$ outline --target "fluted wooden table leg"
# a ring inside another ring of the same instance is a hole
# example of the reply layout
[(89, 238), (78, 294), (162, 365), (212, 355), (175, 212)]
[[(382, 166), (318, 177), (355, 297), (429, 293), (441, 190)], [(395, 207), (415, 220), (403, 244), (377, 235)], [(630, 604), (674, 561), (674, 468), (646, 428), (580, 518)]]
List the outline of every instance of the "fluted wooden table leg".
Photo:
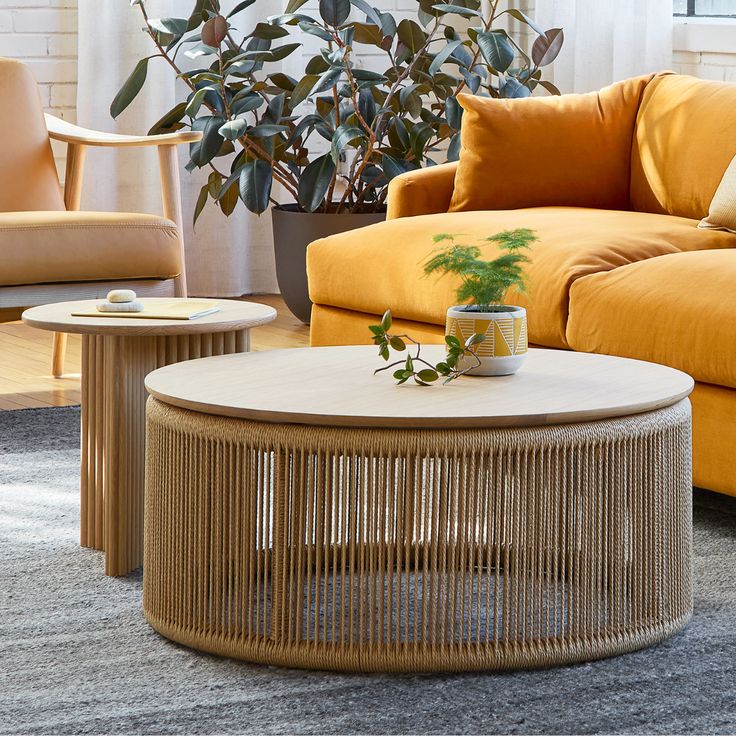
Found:
[(222, 333), (162, 336), (83, 335), (82, 356), (82, 449), (81, 472), (81, 545), (105, 551), (105, 574), (115, 576), (124, 575), (140, 566), (143, 560), (143, 507), (145, 464), (145, 376), (156, 368), (193, 358), (247, 351), (249, 344), (248, 329)]

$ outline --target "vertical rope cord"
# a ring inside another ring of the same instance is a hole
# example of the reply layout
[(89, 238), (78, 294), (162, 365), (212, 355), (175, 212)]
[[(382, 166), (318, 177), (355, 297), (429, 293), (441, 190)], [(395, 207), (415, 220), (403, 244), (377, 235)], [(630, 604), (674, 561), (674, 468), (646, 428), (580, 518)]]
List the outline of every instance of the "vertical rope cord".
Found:
[(424, 670), (497, 668), (552, 664), (624, 652), (661, 639), (683, 625), (691, 613), (690, 419), (688, 402), (647, 414), (586, 424), (523, 429), (436, 431), (401, 431), (262, 424), (189, 412), (150, 400), (149, 412), (144, 609), (154, 627), (180, 642), (222, 654), (278, 664), (364, 670)]

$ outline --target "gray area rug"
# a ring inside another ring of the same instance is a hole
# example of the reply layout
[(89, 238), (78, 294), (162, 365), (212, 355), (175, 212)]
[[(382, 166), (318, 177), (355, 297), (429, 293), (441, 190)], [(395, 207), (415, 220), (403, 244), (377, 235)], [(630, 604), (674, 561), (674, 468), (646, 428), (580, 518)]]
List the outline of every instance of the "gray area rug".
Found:
[(141, 613), (141, 573), (115, 579), (104, 577), (102, 554), (78, 546), (78, 408), (0, 412), (0, 733), (270, 733), (460, 733), (465, 734), (736, 733), (736, 502), (713, 494), (695, 494), (695, 617), (685, 632), (649, 650), (587, 664), (547, 670), (491, 674), (424, 676), (348, 675), (270, 668), (201, 654), (169, 642), (150, 629)]

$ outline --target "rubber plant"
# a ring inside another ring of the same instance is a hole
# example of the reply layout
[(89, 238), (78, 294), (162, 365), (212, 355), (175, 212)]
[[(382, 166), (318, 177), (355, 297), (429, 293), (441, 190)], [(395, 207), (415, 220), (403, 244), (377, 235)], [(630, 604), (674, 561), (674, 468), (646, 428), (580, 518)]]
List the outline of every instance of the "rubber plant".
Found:
[[(244, 0), (224, 15), (218, 0), (197, 0), (186, 17), (150, 18), (144, 0), (132, 0), (143, 18), (154, 52), (139, 62), (112, 102), (111, 113), (116, 118), (133, 100), (145, 83), (148, 63), (167, 63), (186, 86), (186, 95), (150, 129), (153, 134), (189, 127), (203, 132), (203, 140), (191, 147), (187, 169), (210, 168), (208, 183), (202, 187), (195, 212), (195, 220), (210, 199), (228, 216), (240, 199), (251, 212), (261, 213), (275, 202), (274, 182), (305, 212), (379, 212), (385, 205), (388, 182), (400, 173), (458, 156), (461, 112), (456, 96), (463, 91), (493, 97), (525, 97), (539, 88), (558, 95), (556, 87), (542, 77), (542, 69), (556, 58), (563, 42), (562, 29), (543, 29), (519, 9), (502, 7), (500, 0), (492, 0), (485, 15), (478, 0), (418, 1), (416, 19), (398, 19), (363, 0), (319, 0), (319, 13), (301, 12), (306, 0), (290, 0), (283, 14), (273, 15), (241, 30), (242, 12), (260, 0)], [(306, 60), (303, 74), (297, 78), (280, 71), (278, 64), (300, 50), (305, 34), (319, 39), (321, 48)], [(529, 55), (519, 41), (498, 25), (513, 18), (536, 34)], [(384, 55), (380, 72), (363, 68), (357, 59), (362, 49)], [(195, 61), (195, 68), (182, 68), (181, 56)], [(471, 27), (460, 33), (458, 20)]]

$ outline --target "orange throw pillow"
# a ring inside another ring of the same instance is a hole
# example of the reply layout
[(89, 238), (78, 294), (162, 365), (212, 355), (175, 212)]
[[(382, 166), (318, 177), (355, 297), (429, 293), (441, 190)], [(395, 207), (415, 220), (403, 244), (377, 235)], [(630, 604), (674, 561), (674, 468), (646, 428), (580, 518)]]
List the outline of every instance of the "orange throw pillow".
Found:
[(462, 94), (457, 97), (463, 109), (460, 156), (450, 211), (514, 209), (541, 206), (569, 206), (626, 210), (630, 208), (629, 195), (631, 148), (635, 121), (643, 90), (654, 75), (647, 75), (620, 82), (593, 93), (516, 99), (495, 99)]

